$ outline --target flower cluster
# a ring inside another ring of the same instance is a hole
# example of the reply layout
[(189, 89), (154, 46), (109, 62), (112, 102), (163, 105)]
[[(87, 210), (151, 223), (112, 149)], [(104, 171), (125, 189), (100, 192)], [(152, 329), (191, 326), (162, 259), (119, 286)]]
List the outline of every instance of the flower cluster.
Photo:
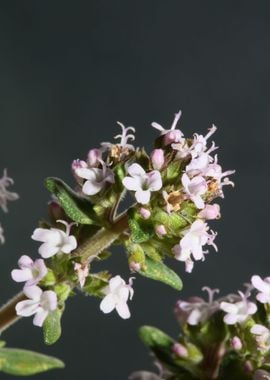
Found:
[[(205, 136), (194, 133), (193, 138), (185, 138), (183, 132), (176, 128), (181, 112), (176, 115), (170, 130), (166, 129), (154, 122), (152, 126), (160, 131), (149, 156), (143, 148), (136, 148), (131, 144), (134, 140), (135, 129), (118, 123), (122, 134), (115, 135), (115, 143), (105, 142), (99, 147), (90, 149), (85, 160), (75, 159), (72, 163), (71, 168), (75, 183), (74, 190), (58, 178), (47, 178), (46, 185), (54, 198), (49, 204), (49, 220), (41, 223), (33, 232), (32, 239), (40, 243), (38, 253), (42, 257), (34, 261), (24, 254), (18, 262), (19, 269), (12, 270), (12, 278), (18, 282), (25, 282), (24, 291), (26, 299), (19, 302), (16, 308), (17, 314), (21, 316), (34, 315), (34, 325), (42, 326), (49, 315), (62, 314), (67, 298), (77, 289), (88, 295), (101, 297), (101, 312), (108, 313), (115, 310), (123, 320), (130, 317), (128, 302), (133, 296), (132, 277), (127, 283), (118, 275), (114, 276), (107, 271), (93, 272), (94, 262), (108, 257), (108, 249), (113, 243), (122, 244), (126, 250), (130, 271), (152, 279), (162, 281), (180, 291), (182, 285), (180, 277), (163, 263), (165, 256), (172, 257), (185, 263), (186, 272), (191, 272), (195, 261), (204, 261), (208, 245), (218, 250), (214, 242), (216, 235), (208, 226), (207, 221), (220, 218), (220, 206), (212, 201), (218, 197), (223, 197), (223, 185), (233, 184), (227, 177), (235, 171), (223, 171), (216, 156), (210, 156), (217, 148), (213, 142), (207, 147), (211, 135), (217, 130), (213, 126)], [(119, 204), (128, 191), (135, 201), (123, 214), (118, 212)]]
[[(161, 370), (159, 375), (148, 373), (149, 379), (182, 379), (181, 374), (186, 372), (186, 379), (214, 378), (219, 379), (235, 378), (261, 380), (270, 378), (269, 358), (270, 350), (270, 277), (262, 278), (255, 274), (251, 279), (251, 283), (246, 285), (246, 291), (228, 295), (215, 300), (213, 294), (218, 293), (218, 289), (203, 288), (209, 295), (208, 300), (198, 297), (192, 297), (186, 301), (180, 299), (175, 306), (175, 314), (181, 328), (181, 333), (178, 340), (174, 340), (157, 329), (147, 326), (142, 328), (140, 334), (144, 343), (149, 345), (155, 356)], [(132, 375), (130, 379), (142, 380), (145, 373), (139, 371)], [(255, 291), (255, 297), (250, 298)], [(148, 340), (151, 335), (152, 341)]]
[[(14, 192), (10, 192), (8, 189), (9, 186), (14, 184), (14, 182), (12, 178), (8, 177), (7, 172), (6, 168), (1, 179), (0, 177), (0, 207), (4, 213), (8, 212), (8, 210), (7, 206), (8, 202), (17, 200), (19, 198), (18, 194)], [(4, 231), (2, 227), (0, 223), (0, 244), (4, 244), (5, 240), (4, 233)]]

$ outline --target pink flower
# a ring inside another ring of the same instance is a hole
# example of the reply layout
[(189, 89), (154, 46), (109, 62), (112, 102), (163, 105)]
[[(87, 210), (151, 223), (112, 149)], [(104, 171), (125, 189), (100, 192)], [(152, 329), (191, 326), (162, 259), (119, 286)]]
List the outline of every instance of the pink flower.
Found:
[(179, 244), (175, 245), (172, 250), (177, 260), (186, 262), (186, 271), (191, 272), (193, 268), (193, 263), (191, 258), (191, 254), (196, 261), (200, 260), (204, 260), (204, 252), (202, 248), (205, 244), (212, 245), (217, 251), (217, 248), (213, 241), (216, 235), (212, 230), (210, 235), (208, 232), (209, 228), (206, 223), (201, 220), (196, 220), (189, 228), (183, 231), (184, 235)]
[(259, 276), (258, 275), (254, 275), (253, 277), (252, 275), (251, 282), (252, 284), (259, 292), (256, 297), (257, 300), (262, 303), (266, 303), (270, 304), (270, 277), (268, 277), (264, 278), (264, 280)]
[(161, 189), (162, 185), (161, 175), (160, 175), (159, 171), (154, 170), (148, 173), (147, 174), (143, 168), (139, 164), (135, 163), (128, 168), (128, 174), (131, 176), (128, 176), (123, 179), (123, 183), (124, 187), (128, 190), (135, 191), (135, 197), (138, 203), (145, 204), (149, 203), (151, 195), (151, 192), (157, 191)]
[(165, 129), (159, 124), (155, 122), (152, 122), (152, 127), (153, 127), (161, 132), (161, 135), (164, 136), (164, 144), (167, 145), (174, 143), (180, 142), (183, 136), (183, 133), (179, 130), (175, 129), (178, 122), (181, 116), (181, 111), (179, 111), (175, 116), (174, 120), (170, 129)]
[(24, 286), (32, 286), (37, 284), (40, 280), (46, 276), (47, 272), (48, 271), (43, 259), (38, 259), (34, 261), (28, 256), (26, 255), (22, 255), (18, 262), (18, 266), (21, 268), (12, 270), (11, 275), (13, 280), (17, 282), (26, 282)]
[(201, 176), (197, 176), (191, 179), (190, 179), (186, 173), (185, 172), (182, 176), (182, 184), (184, 188), (184, 190), (186, 194), (194, 203), (198, 209), (203, 209), (204, 207), (204, 202), (201, 196), (206, 193), (207, 189), (208, 189), (206, 180)]
[(33, 322), (34, 325), (41, 327), (50, 312), (56, 310), (57, 306), (57, 297), (55, 292), (50, 290), (44, 292), (37, 286), (30, 286), (23, 289), (24, 293), (29, 299), (17, 303), (16, 308), (16, 312), (18, 316), (28, 317), (29, 316), (35, 315)]
[(229, 325), (233, 325), (237, 323), (242, 323), (246, 321), (250, 315), (252, 315), (256, 313), (257, 309), (257, 307), (255, 303), (248, 301), (247, 296), (248, 295), (245, 295), (241, 292), (239, 292), (241, 299), (241, 300), (234, 303), (225, 302), (221, 302), (220, 307), (220, 309), (227, 313), (224, 317), (223, 319), (225, 323)]
[(111, 312), (115, 309), (121, 318), (126, 319), (130, 318), (130, 312), (127, 303), (128, 299), (132, 299), (134, 292), (132, 285), (132, 277), (127, 285), (124, 280), (118, 275), (110, 279), (109, 284), (105, 289), (104, 292), (106, 294), (101, 303), (100, 306), (101, 311), (106, 314)]
[(208, 295), (208, 302), (199, 297), (190, 297), (187, 301), (179, 300), (176, 305), (175, 309), (175, 313), (178, 320), (181, 325), (187, 323), (190, 325), (197, 325), (202, 322), (202, 323), (206, 321), (211, 315), (219, 309), (219, 303), (216, 301), (214, 301), (214, 294), (220, 291), (217, 289), (211, 289), (208, 287), (203, 287), (202, 290), (207, 291)]
[(264, 352), (269, 350), (270, 348), (270, 330), (264, 326), (259, 324), (256, 324), (251, 327), (250, 332), (256, 336), (256, 339), (258, 350)]
[(87, 180), (84, 182), (82, 190), (84, 194), (91, 196), (95, 195), (101, 191), (106, 185), (106, 183), (114, 183), (114, 174), (111, 169), (107, 168), (105, 163), (102, 161), (100, 161), (102, 165), (102, 169), (98, 168), (79, 168), (75, 170), (76, 175), (82, 178)]
[(150, 210), (149, 210), (145, 208), (141, 207), (139, 210), (139, 213), (142, 218), (146, 220), (150, 218), (151, 214)]

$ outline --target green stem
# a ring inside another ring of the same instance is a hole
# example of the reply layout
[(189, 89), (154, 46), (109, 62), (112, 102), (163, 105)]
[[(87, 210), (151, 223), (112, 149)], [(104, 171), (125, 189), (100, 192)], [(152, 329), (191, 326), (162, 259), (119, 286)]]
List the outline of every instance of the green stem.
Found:
[[(88, 239), (80, 246), (73, 252), (73, 255), (81, 257), (82, 261), (86, 263), (90, 261), (92, 257), (96, 256), (110, 246), (128, 227), (128, 221), (126, 212), (125, 212), (119, 216), (111, 226), (111, 227), (107, 229), (103, 228), (96, 233), (95, 235)], [(18, 321), (20, 318), (16, 313), (15, 307), (17, 303), (25, 299), (26, 298), (22, 291), (18, 294), (5, 304), (4, 304), (0, 310), (0, 334), (14, 323)]]

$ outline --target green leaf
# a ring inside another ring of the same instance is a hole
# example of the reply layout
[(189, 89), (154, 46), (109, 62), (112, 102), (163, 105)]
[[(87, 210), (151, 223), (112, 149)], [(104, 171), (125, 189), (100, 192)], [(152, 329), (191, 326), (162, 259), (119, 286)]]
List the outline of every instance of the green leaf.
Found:
[(168, 348), (166, 349), (171, 348), (174, 342), (174, 340), (166, 334), (157, 328), (150, 326), (142, 326), (139, 330), (139, 336), (145, 345), (151, 349), (153, 349), (157, 347)]
[(163, 172), (162, 175), (163, 186), (165, 184), (175, 184), (176, 180), (180, 182), (181, 174), (181, 167), (182, 161), (178, 161), (180, 160), (176, 161), (172, 161)]
[(59, 202), (61, 206), (64, 210), (67, 216), (74, 221), (81, 224), (98, 224), (96, 219), (97, 219), (95, 212), (93, 210), (93, 206), (91, 202), (87, 199), (80, 196), (61, 180), (57, 178), (50, 177), (45, 180), (45, 184), (47, 188), (51, 193), (55, 195)]
[(60, 360), (56, 358), (33, 352), (19, 349), (5, 348), (0, 348), (0, 371), (10, 375), (19, 376), (27, 376), (32, 375), (53, 369), (60, 368), (64, 368), (64, 363)]
[(151, 225), (148, 223), (152, 223), (150, 222), (142, 219), (138, 214), (134, 208), (130, 208), (128, 212), (128, 221), (131, 237), (132, 242), (135, 243), (142, 243), (148, 241), (153, 234), (153, 229)]
[(62, 313), (58, 308), (56, 311), (50, 312), (44, 323), (43, 327), (43, 331), (44, 339), (45, 344), (50, 345), (54, 344), (60, 337), (62, 332), (61, 325), (61, 321)]
[(146, 257), (145, 260), (144, 270), (139, 271), (140, 274), (146, 277), (150, 278), (154, 280), (160, 281), (172, 287), (177, 290), (181, 290), (183, 285), (182, 286), (182, 282), (180, 278), (174, 271), (167, 267), (164, 263), (160, 262), (154, 261), (151, 259)]

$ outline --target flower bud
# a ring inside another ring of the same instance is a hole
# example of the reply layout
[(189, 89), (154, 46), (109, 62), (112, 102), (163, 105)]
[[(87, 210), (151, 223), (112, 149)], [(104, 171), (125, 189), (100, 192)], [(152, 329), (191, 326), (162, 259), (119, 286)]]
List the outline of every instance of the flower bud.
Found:
[(164, 164), (165, 159), (164, 158), (164, 153), (162, 149), (154, 149), (151, 154), (151, 159), (152, 165), (155, 170), (160, 170)]
[(142, 218), (145, 219), (149, 219), (150, 215), (151, 217), (151, 212), (147, 209), (142, 207), (142, 208), (139, 209), (139, 213)]
[(180, 139), (181, 141), (183, 135), (181, 131), (179, 130), (172, 130), (170, 131), (164, 135), (164, 144), (167, 145), (174, 143), (180, 142)]
[(88, 153), (88, 155), (87, 160), (90, 167), (93, 167), (97, 165), (101, 159), (102, 154), (101, 153), (100, 149), (91, 149)]
[(242, 349), (242, 343), (239, 337), (235, 336), (230, 340), (231, 347), (235, 350), (237, 350), (237, 351)]
[(167, 234), (167, 233), (166, 229), (164, 225), (158, 225), (156, 226), (155, 227), (155, 233), (159, 236), (163, 236)]
[(129, 268), (131, 272), (136, 272), (140, 271), (141, 267), (141, 264), (137, 262), (133, 261), (132, 260), (129, 264)]
[(209, 205), (208, 203), (203, 210), (198, 214), (198, 218), (199, 217), (206, 220), (211, 220), (220, 218), (220, 206), (217, 204)]
[(185, 346), (179, 343), (174, 343), (174, 344), (172, 348), (173, 353), (179, 357), (181, 358), (185, 358), (188, 357), (188, 352)]

